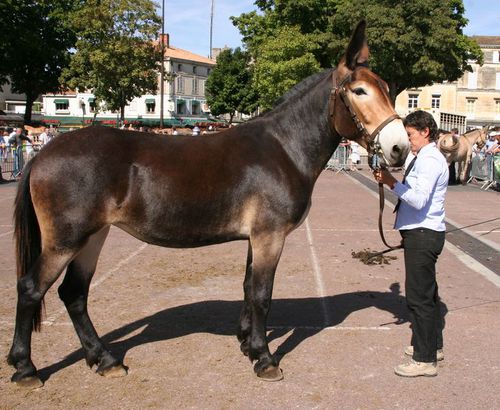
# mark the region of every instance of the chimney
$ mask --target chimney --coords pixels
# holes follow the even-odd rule
[[[169,41],[169,37],[170,37],[168,33],[164,33],[166,34],[160,34],[160,41],[164,43],[162,44],[166,47],[164,48],[169,48],[170,45]]]

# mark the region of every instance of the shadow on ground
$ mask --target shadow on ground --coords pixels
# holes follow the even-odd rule
[[[389,312],[394,316],[394,322],[386,323],[372,323],[367,326],[379,326],[391,324],[401,325],[409,321],[404,297],[401,296],[399,283],[393,283],[388,292],[366,291],[347,293],[321,298],[274,299],[268,321],[268,341],[274,340],[293,330],[285,341],[277,348],[275,355],[279,360],[306,339],[318,333],[326,327],[338,326],[353,312],[372,307]],[[123,360],[127,352],[135,347],[149,343],[176,338],[195,333],[211,333],[219,335],[236,336],[236,322],[243,302],[235,301],[214,300],[188,304],[166,309],[123,326],[106,334],[102,338],[117,359]],[[52,374],[79,361],[84,358],[83,349],[78,349],[59,362],[39,370],[39,375],[43,381],[48,380]],[[323,312],[323,305],[329,310],[329,323],[325,323]],[[441,302],[443,318],[447,312],[446,305]],[[140,332],[128,338],[126,336],[142,328]]]

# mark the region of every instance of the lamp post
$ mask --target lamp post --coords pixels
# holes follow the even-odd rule
[[[209,58],[212,59],[212,48],[213,30],[213,25],[214,7],[214,1],[216,0],[212,0],[211,4],[211,8],[210,27],[210,47]]]
[[[164,63],[165,41],[164,25],[165,21],[165,0],[162,0],[162,28],[160,37],[161,45],[161,57],[160,80],[160,123],[159,125],[161,130],[163,128],[164,124],[163,125],[164,120],[163,116],[164,112]]]

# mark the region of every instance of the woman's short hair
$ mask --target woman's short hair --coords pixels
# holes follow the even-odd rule
[[[409,126],[421,131],[425,130],[425,128],[429,128],[429,140],[434,141],[438,139],[438,130],[437,125],[433,117],[429,112],[418,110],[407,115],[403,122],[405,127]]]

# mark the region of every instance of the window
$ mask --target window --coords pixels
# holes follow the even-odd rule
[[[207,76],[210,75],[211,71],[211,69],[209,68],[207,68]]]
[[[500,99],[496,99],[495,102],[495,115],[498,116],[500,115]]]
[[[408,108],[410,109],[414,109],[418,107],[418,94],[409,94],[408,99]]]
[[[184,100],[180,99],[178,101],[177,99],[176,110],[177,114],[186,114],[186,105]]]
[[[92,97],[88,99],[89,105],[89,111],[90,113],[94,113],[95,112],[97,107],[96,106],[96,102],[95,98]]]
[[[437,109],[441,108],[440,107],[440,95],[438,94],[432,94],[431,107]]]
[[[196,78],[192,80],[193,82],[192,81],[192,86],[193,94],[196,95],[198,94],[198,81]]]
[[[182,93],[184,93],[184,78],[182,77],[178,77],[177,80],[177,92]]]
[[[467,88],[472,89],[476,89],[477,87],[477,71],[472,71],[474,72],[468,72],[468,83]]]
[[[472,98],[468,98],[466,101],[466,110],[467,114],[474,114],[475,110],[475,104],[476,100]]]
[[[500,73],[496,73],[496,83],[495,88],[498,90],[500,90]]]
[[[201,112],[200,106],[200,102],[196,100],[195,99],[192,103],[192,114],[195,115],[199,115]]]
[[[146,108],[146,113],[154,113],[155,111],[156,103],[155,99],[154,99],[150,98],[152,99],[147,99],[145,100]]]
[[[499,51],[493,51],[492,60],[493,63],[500,63],[500,58],[499,53],[500,55]]]
[[[69,109],[69,100],[65,99],[58,99],[54,100],[56,108],[56,111],[68,111]]]
[[[183,68],[182,64],[178,64],[177,71],[180,72],[184,69]]]
[[[197,67],[195,66],[193,66],[193,74],[196,74],[197,72]]]

